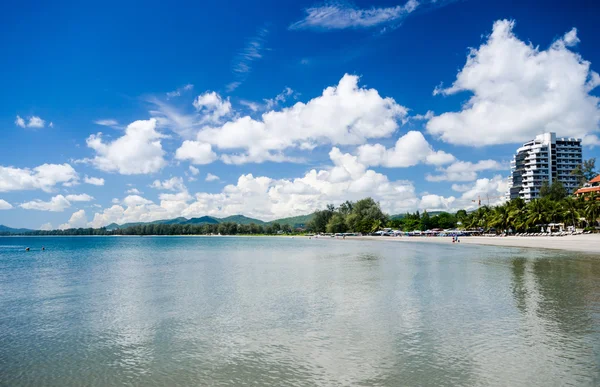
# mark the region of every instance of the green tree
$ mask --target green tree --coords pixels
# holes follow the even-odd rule
[[[322,232],[326,232],[326,228],[327,224],[333,215],[334,211],[334,207],[328,204],[327,209],[315,212],[312,220],[308,223],[307,228],[312,231],[318,233]]]
[[[327,224],[326,229],[327,233],[342,233],[346,231],[347,229],[344,216],[340,213],[336,212],[332,216]]]
[[[586,199],[584,203],[583,213],[586,220],[588,226],[592,227],[596,226],[597,220],[600,216],[600,204],[598,200],[599,199],[595,192],[593,192],[587,195],[586,194]]]
[[[379,204],[371,198],[367,198],[358,201],[353,205],[351,213],[346,218],[346,223],[349,230],[362,233],[370,233],[377,223],[380,225],[386,224],[387,220],[387,216],[382,212]]]
[[[590,180],[599,174],[596,170],[595,164],[596,158],[591,158],[587,160],[584,160],[582,164],[577,166],[570,174],[577,176],[580,184],[582,186]]]
[[[430,217],[428,212],[426,211],[424,211],[420,219],[419,229],[422,231],[426,231],[426,230],[430,229],[431,225],[431,217]]]

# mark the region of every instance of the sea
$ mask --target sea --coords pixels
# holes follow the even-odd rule
[[[451,244],[292,237],[0,237],[0,386],[536,386],[600,386],[600,256],[557,251]]]

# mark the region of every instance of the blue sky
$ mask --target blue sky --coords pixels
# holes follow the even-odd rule
[[[145,221],[180,216],[225,216],[240,213],[265,220],[308,213],[327,204],[373,195],[390,214],[416,209],[451,210],[470,207],[479,195],[496,202],[506,189],[509,162],[518,144],[545,131],[584,138],[584,158],[598,157],[600,62],[598,8],[594,1],[540,2],[412,0],[365,2],[240,2],[184,3],[146,2],[143,6],[119,2],[42,4],[26,2],[0,5],[0,50],[8,55],[0,63],[0,224],[34,228],[101,226],[112,222]]]

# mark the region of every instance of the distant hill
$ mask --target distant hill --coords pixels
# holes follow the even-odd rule
[[[288,224],[290,227],[295,228],[301,227],[303,228],[314,218],[314,213],[310,214],[293,217],[278,219],[268,222],[269,224],[278,223],[281,225]]]
[[[224,218],[221,218],[220,221],[223,222],[231,222],[233,223],[245,225],[253,223],[259,225],[265,224],[265,222],[261,220],[247,217],[243,215],[235,215]]]
[[[192,218],[181,223],[179,224],[216,224],[221,223],[220,219],[208,216],[202,216],[204,217]]]
[[[171,219],[159,220],[151,222],[136,222],[121,224],[112,223],[106,227],[107,230],[124,229],[130,227],[142,225],[167,224],[167,225],[176,224],[181,224],[185,225],[188,224],[192,225],[207,224],[217,224],[226,222],[230,222],[244,225],[253,223],[257,224],[265,224],[265,222],[260,220],[251,218],[241,215],[235,215],[224,218],[218,218],[209,216],[205,216],[189,219],[182,217]]]
[[[36,230],[22,228],[16,229],[18,228],[12,228],[7,226],[1,225],[0,226],[0,233],[21,233],[34,231]]]

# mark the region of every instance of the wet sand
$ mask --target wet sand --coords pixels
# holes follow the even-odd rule
[[[600,234],[589,234],[587,235],[578,235],[558,237],[541,236],[537,237],[518,237],[514,236],[502,237],[470,236],[472,237],[460,237],[460,244],[470,244],[499,246],[532,248],[555,249],[600,254]],[[347,239],[360,240],[378,240],[392,242],[416,242],[446,244],[452,244],[452,237],[392,237],[364,236],[362,237],[347,237]]]

